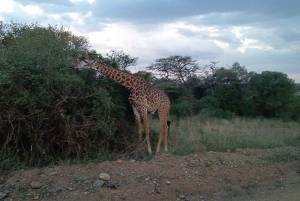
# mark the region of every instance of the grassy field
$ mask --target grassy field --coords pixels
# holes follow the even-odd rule
[[[240,118],[238,117],[231,120],[220,119],[201,116],[196,116],[172,121],[169,137],[169,151],[174,154],[182,155],[187,154],[205,151],[225,151],[229,150],[233,151],[239,148],[256,148],[261,149],[291,146],[300,146],[300,126],[299,122],[285,122],[281,120],[274,119],[254,118],[256,119],[246,118]],[[158,119],[150,118],[150,124],[152,133],[159,133]]]

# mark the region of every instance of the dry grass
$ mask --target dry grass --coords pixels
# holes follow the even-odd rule
[[[171,127],[169,138],[169,149],[172,153],[181,155],[186,154],[204,151],[221,151],[234,150],[238,148],[259,148],[257,149],[271,148],[287,146],[300,146],[300,124],[297,122],[285,122],[280,120],[274,119],[254,118],[256,119],[244,118],[235,118],[231,120],[220,119],[200,116],[190,117],[173,121]],[[150,118],[150,125],[152,133],[159,133],[158,119]]]

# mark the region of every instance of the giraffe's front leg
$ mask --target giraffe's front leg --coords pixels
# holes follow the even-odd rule
[[[144,126],[144,129],[146,134],[146,138],[148,150],[148,151],[151,156],[152,152],[150,142],[150,138],[149,134],[150,132],[148,124],[148,122],[147,109],[143,109],[145,110],[141,110],[141,115]]]
[[[140,123],[142,119],[142,121],[144,126],[144,130],[146,134],[146,136],[147,146],[149,154],[153,154],[152,153],[150,142],[150,138],[149,134],[150,132],[149,128],[148,123],[147,108],[145,107],[138,107],[138,109],[136,108],[134,108],[134,113],[136,114],[138,111],[138,114],[140,115],[135,115],[139,117],[139,121]],[[138,129],[140,126],[139,124]],[[139,132],[141,132],[140,130]]]
[[[139,112],[136,107],[135,108],[132,104],[133,111],[135,116],[135,118],[137,129],[137,130],[139,137],[139,141],[143,140],[142,139],[142,134],[141,121],[141,117]]]

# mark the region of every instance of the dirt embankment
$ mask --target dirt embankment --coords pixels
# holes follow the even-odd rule
[[[118,200],[127,200],[131,201],[138,200],[148,201],[163,200],[265,200],[299,200],[300,194],[300,148],[280,148],[282,149],[262,150],[245,149],[232,153],[209,152],[183,156],[177,156],[165,154],[158,155],[148,161],[121,160],[66,166],[47,167],[39,169],[17,171],[1,175],[0,193],[4,196],[3,200]],[[270,158],[274,157],[277,153],[286,152],[293,154],[290,161],[282,162],[270,162]],[[99,173],[107,173],[110,178],[103,178],[99,178]],[[267,161],[261,158],[269,158]]]

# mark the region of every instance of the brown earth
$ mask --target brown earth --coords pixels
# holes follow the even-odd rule
[[[238,150],[233,153],[210,152],[181,156],[177,156],[165,154],[160,154],[147,161],[122,160],[66,166],[44,167],[44,168],[11,172],[7,175],[2,174],[2,183],[0,174],[0,191],[7,194],[4,200],[74,200],[127,200],[131,201],[138,200],[148,201],[165,200],[204,200],[277,200],[300,201],[300,148],[277,148],[279,149],[258,150],[250,149]],[[282,162],[271,162],[262,157],[271,157],[287,151],[297,156],[293,160]],[[101,187],[100,173],[106,173],[110,175],[110,181],[104,183]]]

